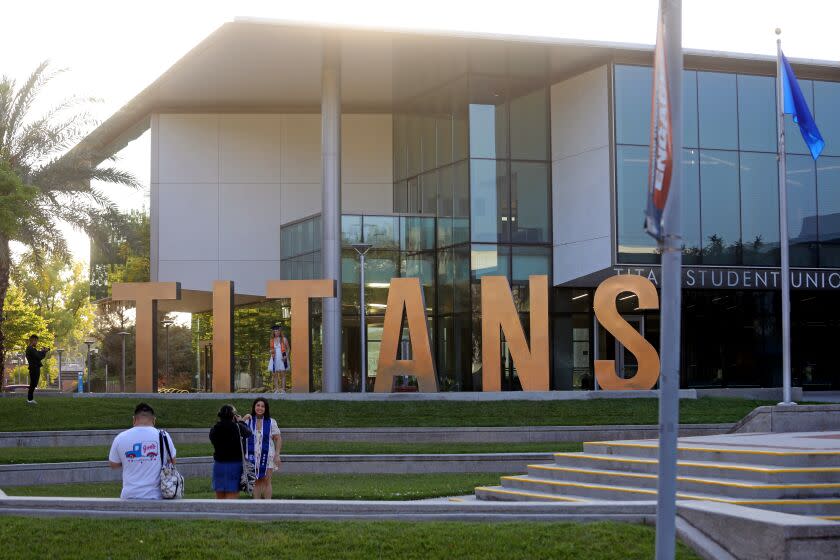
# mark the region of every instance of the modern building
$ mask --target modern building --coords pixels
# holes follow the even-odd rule
[[[223,25],[88,137],[87,142],[107,155],[151,127],[151,278],[156,281],[180,281],[185,292],[182,310],[207,311],[214,279],[233,279],[240,303],[260,300],[268,279],[340,278],[340,300],[313,306],[313,359],[314,389],[356,391],[360,383],[359,262],[351,243],[371,243],[366,266],[368,388],[375,374],[387,288],[392,277],[418,276],[423,286],[440,386],[445,390],[480,390],[481,360],[479,278],[489,274],[507,276],[527,330],[528,275],[547,274],[550,279],[551,388],[591,389],[594,358],[613,358],[631,376],[634,359],[595,323],[592,308],[593,287],[612,274],[642,274],[657,283],[659,254],[642,228],[648,157],[652,48],[646,46],[469,34],[346,29],[240,19]],[[773,387],[782,384],[774,57],[686,50],[684,75],[683,202],[684,263],[682,387]],[[792,122],[786,122],[792,293],[793,384],[813,388],[839,387],[833,343],[840,333],[840,67],[836,63],[792,61],[826,143],[825,154],[814,163]],[[630,294],[618,298],[621,312],[657,347],[659,339],[659,313],[641,313]],[[518,389],[514,363],[502,355],[505,389]]]

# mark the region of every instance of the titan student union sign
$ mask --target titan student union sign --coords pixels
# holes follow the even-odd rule
[[[549,391],[548,277],[543,275],[530,276],[530,345],[527,340],[505,276],[485,276],[481,278],[482,391],[501,391],[501,341],[504,334],[524,391]],[[395,375],[411,375],[416,377],[421,392],[438,392],[437,377],[432,354],[422,289],[418,278],[393,278],[389,287],[375,388],[375,392],[389,392]],[[643,275],[623,274],[605,279],[595,291],[594,310],[598,322],[636,357],[638,364],[637,374],[628,380],[617,376],[613,360],[595,360],[595,376],[600,386],[607,390],[652,389],[658,380],[660,369],[659,356],[651,344],[621,317],[616,307],[616,297],[625,291],[638,295],[639,310],[654,310],[660,308],[655,285]],[[180,284],[176,282],[114,283],[111,298],[116,301],[134,301],[136,308],[136,392],[156,392],[156,321],[158,300],[180,300]],[[276,280],[267,282],[266,298],[291,300],[291,361],[293,392],[309,392],[309,299],[331,298],[336,296],[335,280],[316,280]],[[233,281],[215,281],[213,288],[213,392],[227,393],[232,391],[233,365]],[[408,360],[396,359],[403,325],[407,325],[413,356]]]

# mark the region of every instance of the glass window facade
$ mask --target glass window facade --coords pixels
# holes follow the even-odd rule
[[[683,75],[683,175],[682,218],[685,263],[694,265],[753,266],[779,266],[778,179],[776,156],[775,77],[769,76],[686,70]],[[657,264],[659,260],[655,243],[643,230],[650,124],[651,71],[650,67],[618,65],[614,67],[614,108],[617,262],[629,264]],[[840,260],[835,248],[840,227],[835,224],[840,202],[832,186],[839,180],[833,156],[840,155],[840,144],[828,142],[823,156],[816,162],[811,158],[796,124],[786,115],[785,120],[789,234],[791,265],[799,267],[837,267]],[[800,85],[824,137],[835,131],[840,134],[840,83],[799,79]]]

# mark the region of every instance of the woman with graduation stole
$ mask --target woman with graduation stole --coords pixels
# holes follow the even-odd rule
[[[253,495],[253,499],[272,499],[272,471],[280,467],[281,434],[276,421],[270,416],[269,403],[265,398],[259,397],[253,401],[251,413],[244,417],[251,431],[251,435],[248,439],[246,454],[249,461],[255,466],[256,478]]]

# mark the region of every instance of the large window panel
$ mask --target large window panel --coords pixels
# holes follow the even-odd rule
[[[437,206],[437,216],[453,216],[454,188],[455,166],[447,166],[440,169],[439,176]]]
[[[420,192],[420,213],[434,215],[437,209],[438,187],[439,175],[437,171],[431,171],[421,175]]]
[[[364,243],[369,243],[376,249],[399,249],[400,245],[399,238],[399,218],[387,216],[365,216],[363,224],[364,236]]]
[[[740,206],[739,183],[738,154],[733,152],[706,150],[700,150],[701,218],[701,229],[703,237],[703,263],[709,265],[737,265],[739,260],[738,255],[741,240],[740,233]]]
[[[393,206],[394,212],[401,213],[407,212],[408,203],[407,184],[405,180],[394,182],[393,189]]]
[[[736,76],[732,74],[705,72],[697,72],[698,88],[699,138],[701,148],[734,149],[738,148]]]
[[[536,160],[548,160],[548,127],[549,121],[547,88],[540,87],[529,93],[511,99],[510,108],[510,131],[511,159]]]
[[[510,247],[485,244],[473,244],[471,248],[470,261],[470,265],[473,281],[478,282],[480,277],[488,275],[500,276],[504,276],[510,279]]]
[[[655,252],[656,241],[646,233],[643,226],[646,198],[648,171],[648,159],[649,151],[647,147],[618,146],[616,152],[617,180],[617,195],[618,241],[619,261],[626,263],[658,263],[658,256]]]
[[[788,213],[788,225],[790,249],[790,266],[811,267],[817,266],[817,211],[815,165],[811,156],[797,155],[787,155],[786,164]]]
[[[445,165],[452,162],[453,154],[453,119],[451,113],[437,117],[436,122],[436,137],[437,165]]]
[[[615,67],[614,77],[615,85],[615,120],[616,142],[620,144],[630,144],[647,145],[650,140],[650,122],[652,71],[651,67],[631,66],[619,66]]]
[[[811,154],[807,146],[804,142],[797,123],[794,123],[791,115],[784,115],[785,127],[785,152],[788,154]],[[810,110],[814,112],[814,89],[812,80],[800,80],[798,82]]]
[[[472,240],[482,242],[506,242],[509,238],[509,224],[506,210],[509,206],[509,196],[508,179],[506,175],[506,163],[489,160],[471,160],[470,179],[471,186],[470,191],[471,222]]]
[[[435,219],[431,217],[416,217],[410,216],[401,218],[401,249],[405,251],[417,251],[430,250],[434,249],[435,239]]]
[[[341,220],[341,237],[343,247],[362,242],[362,217],[354,215],[342,215]]]
[[[454,286],[454,308],[456,312],[470,312],[472,308],[470,285],[471,251],[468,244],[455,247],[454,252],[453,274],[455,283]]]
[[[827,156],[834,155],[840,155],[840,83],[833,82],[813,81],[813,88],[814,104],[813,108],[815,120],[822,135],[826,142],[823,155]]]
[[[548,164],[538,163],[511,162],[511,215],[510,219],[511,239],[513,243],[547,243],[551,242],[549,190],[549,173]]]
[[[455,281],[455,262],[454,251],[451,247],[437,252],[437,280],[438,284],[437,305],[437,313],[451,313],[454,308],[454,295],[453,293]]]
[[[684,140],[683,147],[692,148],[698,147],[697,97],[697,71],[684,71],[683,76],[683,134]]]
[[[683,167],[682,183],[680,195],[681,203],[681,225],[683,244],[683,263],[688,264],[697,264],[701,263],[702,245],[700,214],[699,154],[697,149],[690,150],[686,149],[683,153],[682,163]]]
[[[742,215],[743,264],[749,266],[779,266],[778,250],[779,246],[778,167],[776,154],[742,152],[740,156],[740,171]]]
[[[738,118],[740,149],[754,151],[776,152],[777,140],[776,124],[777,120],[776,113],[775,79],[771,77],[761,76],[737,75],[738,91]]]
[[[823,267],[840,267],[840,157],[821,156],[817,161],[817,177],[819,208],[819,239],[820,243],[819,256],[819,264]]]
[[[427,171],[433,169],[437,166],[436,129],[436,121],[434,117],[428,116],[423,116],[421,123],[421,127],[422,135],[421,139],[422,153],[422,171]]]
[[[400,265],[400,253],[396,251],[384,251],[372,249],[367,253],[365,261],[365,300],[368,314],[383,314],[387,306],[387,297],[391,279],[399,277]],[[358,288],[358,278],[355,284]]]

